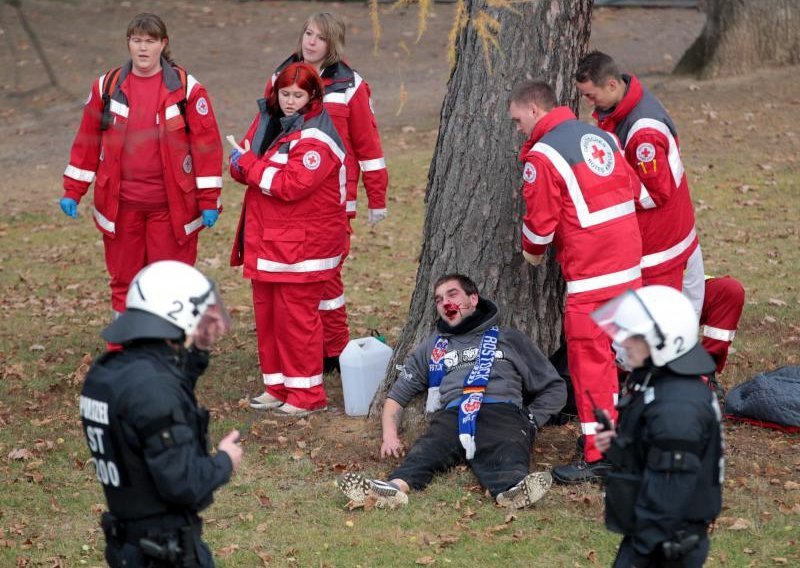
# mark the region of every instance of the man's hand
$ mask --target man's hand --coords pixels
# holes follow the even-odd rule
[[[77,208],[78,204],[73,198],[64,197],[60,199],[59,205],[61,209],[64,214],[72,218],[77,218]]]
[[[597,450],[604,454],[607,452],[610,447],[612,439],[616,437],[616,433],[613,429],[609,430],[605,429],[602,423],[598,423],[596,428],[595,443]],[[602,411],[610,420],[607,411],[603,410]]]
[[[386,436],[385,434],[381,448],[381,458],[384,458],[392,456],[396,458],[402,457],[405,454],[403,442],[396,436]]]
[[[523,256],[527,262],[534,266],[538,266],[542,261],[544,255],[534,255],[527,252],[523,250]]]
[[[227,453],[231,460],[233,465],[233,471],[236,472],[240,465],[242,459],[243,451],[239,443],[240,434],[238,430],[233,430],[221,440],[218,447],[218,451]]]

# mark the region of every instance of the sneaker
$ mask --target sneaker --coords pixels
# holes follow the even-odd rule
[[[307,416],[313,413],[327,410],[327,406],[321,407],[314,409],[306,409],[298,407],[288,403],[280,403],[282,404],[274,408],[274,413],[276,416],[289,417],[302,417]]]
[[[496,500],[498,505],[511,509],[519,509],[531,506],[538,501],[546,494],[552,483],[552,475],[548,472],[534,472],[529,474],[514,486],[507,490],[498,494]]]
[[[367,479],[363,475],[351,472],[345,474],[336,480],[336,485],[350,500],[349,505],[351,509],[365,506],[368,500],[374,500],[374,508],[394,508],[408,503],[408,496],[392,483],[378,480]]]
[[[582,459],[573,463],[559,466],[553,468],[552,476],[557,483],[564,484],[575,484],[603,480],[611,468],[611,464],[605,460],[599,460],[592,462],[587,462]]]
[[[257,397],[251,398],[250,402],[250,406],[255,409],[265,410],[267,409],[276,408],[284,404],[284,402],[265,391],[264,393]]]

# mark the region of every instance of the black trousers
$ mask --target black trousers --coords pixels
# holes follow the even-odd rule
[[[614,563],[613,568],[630,568],[634,566],[638,568],[701,568],[704,564],[709,551],[710,543],[707,536],[703,536],[696,547],[679,559],[668,560],[664,558],[660,551],[650,556],[646,562],[637,559],[637,555],[633,547],[630,537],[625,537],[621,543]]]
[[[495,497],[499,493],[515,485],[528,474],[534,434],[527,416],[516,405],[505,403],[482,404],[476,423],[476,450],[474,459],[467,462],[480,483]],[[413,443],[404,462],[390,474],[389,479],[403,479],[412,489],[419,490],[428,485],[436,473],[443,472],[466,461],[464,449],[459,441],[458,422],[458,407],[439,410],[433,416],[426,432]]]

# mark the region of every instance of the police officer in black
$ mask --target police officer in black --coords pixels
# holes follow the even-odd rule
[[[678,291],[664,286],[650,286],[626,293],[597,310],[592,317],[614,339],[618,361],[631,370],[618,405],[619,421],[615,432],[601,410],[598,418],[608,423],[597,436],[597,447],[613,465],[605,480],[606,527],[610,530],[624,535],[614,565],[618,568],[669,567],[701,568],[709,552],[708,526],[720,512],[724,467],[720,409],[716,396],[702,378],[715,370],[715,363],[698,342],[698,318],[689,300]]]
[[[242,451],[235,430],[222,439],[215,454],[209,454],[208,433],[209,413],[198,405],[194,392],[196,382],[209,363],[208,349],[228,329],[230,321],[214,284],[191,266],[175,261],[159,261],[144,268],[134,279],[127,294],[126,311],[101,333],[107,341],[122,345],[121,349],[107,352],[95,361],[87,376],[80,397],[80,413],[85,434],[109,508],[100,521],[107,541],[105,559],[111,567],[205,567],[215,565],[210,551],[201,539],[202,520],[197,514],[212,502],[213,491],[227,482],[241,461]]]

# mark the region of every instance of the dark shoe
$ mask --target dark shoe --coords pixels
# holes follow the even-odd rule
[[[340,365],[338,356],[332,356],[330,357],[324,357],[323,364],[323,374],[331,373],[335,371],[340,373]]]
[[[587,462],[582,460],[573,463],[554,467],[552,474],[554,481],[561,484],[575,484],[602,480],[611,468],[611,464],[605,460],[600,460],[593,462]]]

